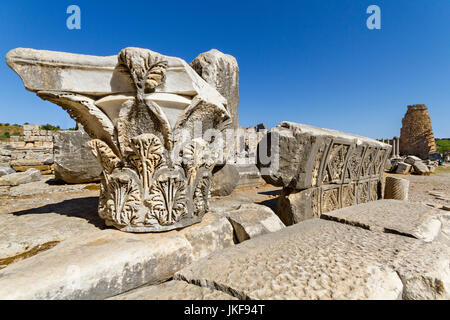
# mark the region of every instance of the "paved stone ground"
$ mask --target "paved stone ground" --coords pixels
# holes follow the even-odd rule
[[[277,232],[264,235],[210,255],[193,263],[175,274],[174,280],[183,280],[206,288],[217,289],[240,299],[431,299],[448,299],[450,295],[450,278],[449,274],[450,248],[440,243],[429,243],[403,236],[370,231],[340,223],[317,219],[310,219]]]

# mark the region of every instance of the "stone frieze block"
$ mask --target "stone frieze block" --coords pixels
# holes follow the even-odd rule
[[[259,144],[259,159],[258,164],[264,180],[273,185],[301,190],[328,184],[341,184],[379,177],[383,170],[383,165],[390,152],[391,146],[369,138],[345,133],[339,131],[319,128],[307,125],[290,122],[282,122],[276,127],[269,131]],[[269,161],[261,161],[261,153],[268,156]]]
[[[283,187],[283,191],[279,199],[277,212],[284,223],[288,225],[307,219],[318,217],[323,213],[360,203],[376,200],[382,197],[382,175],[385,162],[391,151],[391,146],[372,139],[328,129],[324,129],[290,122],[282,122],[276,127],[269,131],[258,145],[258,166],[265,181],[270,184]]]
[[[227,107],[227,100],[208,84],[182,59],[163,55],[147,49],[135,48],[125,48],[117,56],[101,57],[19,48],[8,52],[6,62],[22,79],[26,88],[35,92],[41,98],[59,105],[75,120],[82,125],[91,138],[88,146],[103,168],[99,206],[99,215],[109,224],[123,231],[136,232],[155,232],[175,229],[199,222],[207,211],[211,172],[218,160],[212,142],[204,133],[210,130],[222,131],[231,126],[231,117]]]

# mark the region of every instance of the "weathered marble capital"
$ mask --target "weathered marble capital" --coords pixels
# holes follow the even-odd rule
[[[202,135],[208,130],[214,129],[220,132],[231,125],[231,119],[226,99],[207,83],[183,59],[161,55],[148,49],[125,48],[117,56],[101,57],[18,48],[8,52],[6,62],[22,79],[26,88],[34,92],[41,98],[61,106],[75,120],[81,124],[92,139],[88,144],[103,168],[99,207],[99,215],[109,224],[123,231],[136,232],[156,232],[180,228],[200,221],[207,211],[211,172],[217,160],[211,142]]]

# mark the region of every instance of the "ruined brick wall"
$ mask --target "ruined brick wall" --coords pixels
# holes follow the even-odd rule
[[[25,171],[30,168],[35,168],[46,174],[53,173],[53,132],[48,130],[41,130],[39,125],[24,125],[23,128],[24,136],[12,136],[9,142],[0,142],[0,166],[10,166],[17,171]]]
[[[402,120],[402,125],[400,139],[400,155],[414,155],[424,159],[428,158],[428,154],[432,153],[436,151],[436,147],[429,114],[426,106],[422,104],[418,105],[414,105],[408,106],[407,112]]]

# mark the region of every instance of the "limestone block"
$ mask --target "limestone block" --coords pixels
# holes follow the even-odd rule
[[[221,291],[220,291],[195,285],[182,281],[172,280],[174,281],[169,281],[162,284],[151,286],[147,286],[140,288],[131,291],[108,299],[109,300],[236,300],[238,299]]]
[[[0,167],[0,177],[10,174],[16,173],[15,172],[12,168],[8,166],[9,167]]]
[[[155,284],[168,279],[180,268],[186,266],[192,261],[233,245],[233,228],[225,216],[212,213],[207,213],[201,223],[178,231],[154,234],[135,234],[125,233],[112,229],[101,230],[104,226],[101,218],[96,215],[95,205],[98,199],[89,198],[82,201],[64,201],[64,215],[59,213],[58,205],[45,206],[23,215],[0,215],[0,261],[14,259],[31,251],[39,251],[35,255],[6,266],[0,273],[0,299],[101,299],[122,293],[145,284]],[[44,251],[47,245],[55,243],[58,245]],[[16,290],[24,285],[28,290]],[[40,189],[36,184],[32,189]],[[75,278],[75,273],[79,274],[79,278]]]
[[[406,163],[402,162],[398,162],[397,165],[396,173],[399,174],[405,174],[409,173],[412,167],[412,166]]]
[[[23,131],[32,132],[34,131],[35,132],[39,130],[40,130],[40,125],[36,124],[24,124],[23,127]]]
[[[389,172],[392,171],[394,166],[393,165],[391,161],[392,160],[386,159],[385,166],[384,168],[385,172]]]
[[[283,193],[279,200],[277,213],[287,225],[312,217],[319,217],[322,212],[326,212],[358,203],[363,203],[376,200],[382,197],[383,182],[382,177],[386,161],[390,154],[391,146],[375,140],[345,133],[334,130],[325,129],[289,122],[282,122],[275,128],[269,131],[258,145],[258,166],[262,176],[266,182],[284,188]]]
[[[29,166],[13,166],[13,169],[17,172],[25,172],[30,169],[34,169],[38,170],[42,172],[50,170],[52,168],[48,165],[33,165]]]
[[[276,212],[278,216],[285,225],[288,226],[298,223],[304,220],[320,217],[320,213],[315,205],[316,201],[315,197],[318,197],[318,189],[316,188],[307,189],[302,191],[296,192],[287,188],[282,190],[277,202],[277,208]]]
[[[370,230],[375,231],[399,234],[419,239],[428,242],[433,241],[438,235],[441,229],[440,214],[439,210],[431,208],[423,204],[417,203],[412,203],[396,200],[380,200],[337,210],[322,214],[321,218],[323,218],[365,228]]]
[[[248,165],[237,165],[236,167],[239,173],[239,181],[235,189],[251,188],[259,186],[265,183],[261,176],[259,170],[255,164],[250,164]]]
[[[103,96],[116,93],[124,93],[137,92],[132,77],[127,69],[119,63],[117,55],[104,57],[22,48],[10,50],[6,57],[6,62],[22,79],[26,88],[31,91],[62,91],[75,92],[92,96]],[[155,88],[155,92],[162,92],[190,96],[194,96],[207,90],[209,94],[214,95],[220,99],[215,90],[209,90],[210,86],[193,70],[189,66],[186,62],[179,58],[160,55],[148,50],[151,55],[160,57],[167,62],[166,81]],[[31,125],[23,130],[30,128],[37,129]],[[220,101],[225,103],[223,96]]]
[[[413,156],[407,156],[404,161],[406,163],[412,165],[417,161],[422,161],[419,157]]]
[[[210,51],[202,53],[191,62],[190,66],[208,83],[215,88],[221,95],[227,99],[227,108],[229,111],[233,120],[234,129],[238,127],[239,82],[239,68],[236,59],[232,56],[221,52],[215,49],[211,49]]]
[[[239,181],[239,172],[235,165],[225,164],[224,166],[220,166],[215,168],[212,173],[211,184],[211,196],[226,196],[231,194],[236,187]]]
[[[413,165],[414,173],[421,175],[428,173],[429,173],[429,170],[427,165],[426,165],[421,161],[416,161]]]
[[[97,214],[96,209],[97,199],[91,197],[89,198],[75,199],[70,201],[66,201],[62,204],[57,204],[35,209],[27,210],[28,214],[0,214],[0,261],[11,260],[15,257],[20,257],[39,248],[45,247],[49,244],[74,239],[88,233],[94,233],[99,231],[99,226],[103,226],[103,221]],[[42,197],[42,195],[50,192],[49,186],[44,182],[34,182],[10,188],[9,195],[12,196],[35,195],[36,198]],[[67,214],[58,214],[58,212],[63,212]]]
[[[129,47],[122,50],[117,56],[101,57],[20,48],[10,51],[6,56],[7,63],[22,79],[26,88],[34,92],[41,98],[61,106],[73,118],[82,125],[87,133],[93,140],[89,141],[89,147],[103,168],[102,182],[100,192],[99,214],[109,225],[128,232],[157,232],[177,229],[200,222],[207,211],[211,172],[219,161],[212,137],[205,134],[215,129],[219,134],[232,125],[232,118],[226,106],[228,101],[213,87],[206,82],[182,59],[163,55],[147,49]]]
[[[217,250],[220,250],[234,245],[233,238],[233,228],[226,218],[215,213],[208,212],[201,222],[190,227],[182,229],[178,232],[186,238],[192,247],[192,256],[194,260],[204,257]]]
[[[386,177],[385,191],[384,196],[385,199],[406,200],[408,199],[409,189],[409,181],[410,180],[393,177]]]
[[[19,159],[11,161],[11,165],[14,166],[36,166],[43,165],[44,163],[43,159],[37,158],[25,158],[23,159]]]
[[[25,142],[23,141],[20,141],[16,142],[11,142],[11,146],[15,148],[24,148],[25,146]]]
[[[448,299],[450,295],[450,248],[439,243],[426,243],[422,241],[397,235],[373,232],[344,224],[318,219],[311,219],[274,233],[264,235],[216,253],[195,262],[175,274],[174,279],[194,283],[203,287],[214,288],[241,299],[397,299]]]
[[[133,234],[120,232],[116,230],[102,230],[104,231],[78,237],[69,242],[65,241],[48,250],[29,258],[10,265],[0,271],[0,299],[102,299],[113,296],[146,284],[154,284],[168,279],[180,268],[189,264],[192,258],[192,249],[188,241],[180,235],[174,234]],[[26,288],[26,290],[17,290],[17,288]]]
[[[23,172],[8,174],[1,177],[0,178],[0,186],[16,186],[21,184],[28,183],[40,180],[42,176],[39,170],[33,169],[28,169],[27,171]]]
[[[89,136],[84,130],[79,130],[77,131],[59,131],[55,133],[53,137],[54,141],[54,152],[55,178],[60,181],[63,181],[67,183],[83,183],[95,181],[99,181],[103,170],[97,160],[92,154],[88,146]]]
[[[9,145],[10,144],[2,144],[4,143],[0,144],[0,156],[11,156],[12,153],[11,148]]]
[[[243,204],[237,209],[227,213],[227,217],[233,226],[236,237],[238,243],[251,239],[264,234],[278,231],[284,228],[285,226],[275,213],[269,208],[263,205],[253,204]]]

